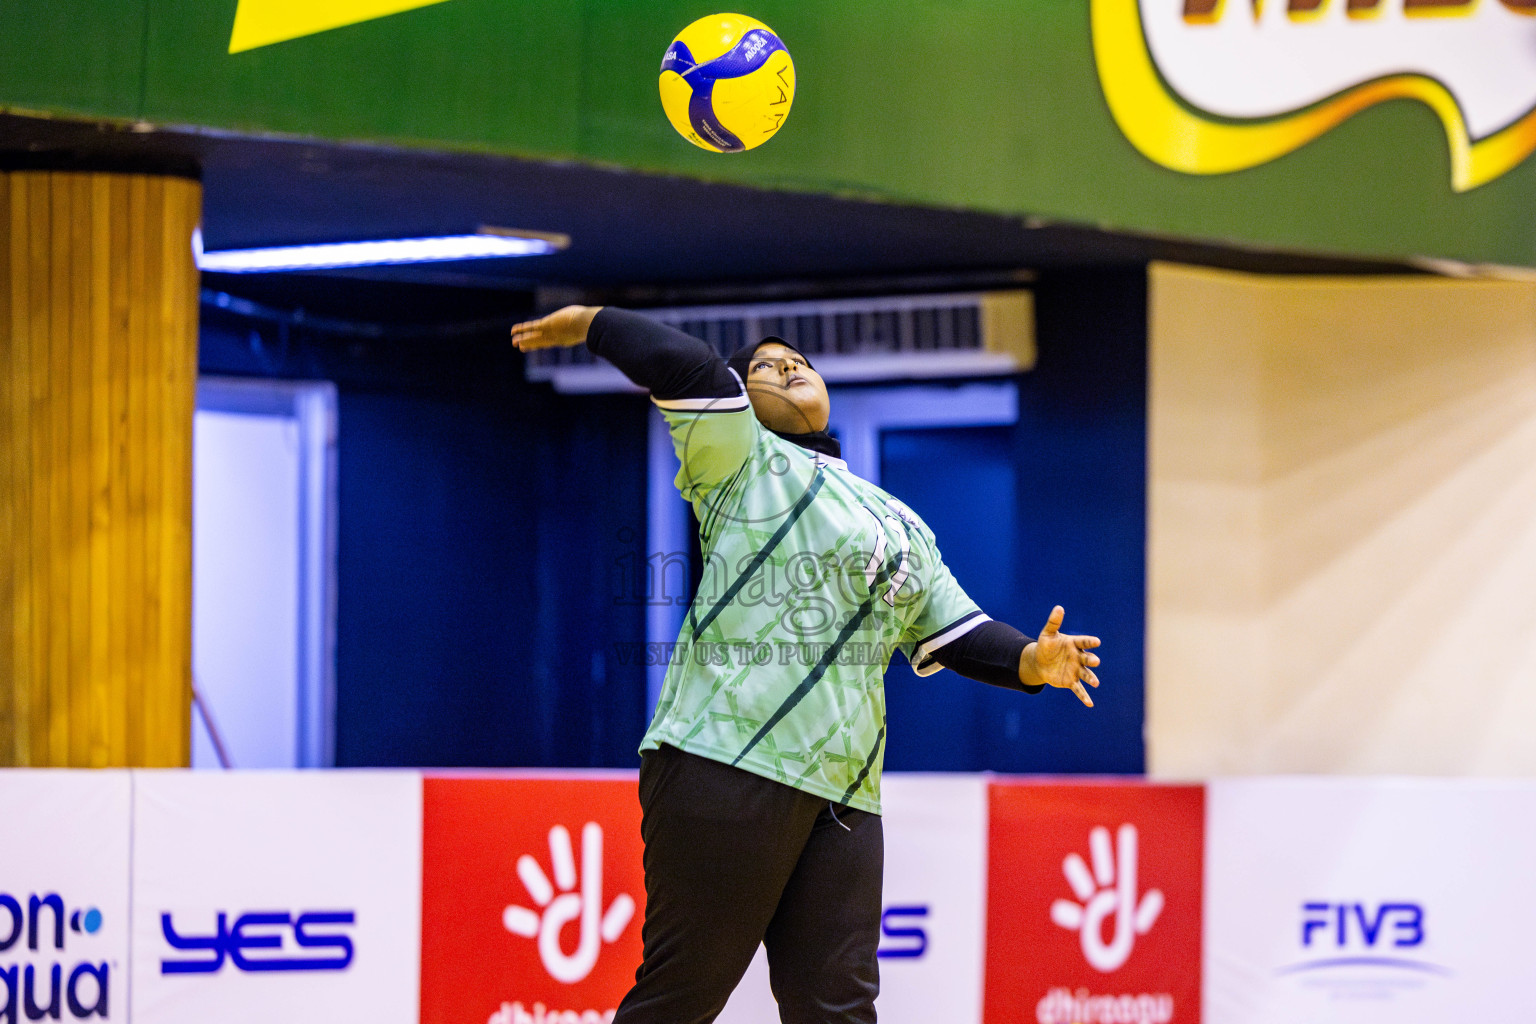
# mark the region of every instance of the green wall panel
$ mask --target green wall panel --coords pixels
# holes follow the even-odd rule
[[[12,109],[123,118],[135,117],[141,107],[145,32],[149,0],[0,0],[0,106]]]
[[[144,116],[152,120],[345,139],[392,141],[523,153],[576,155],[580,121],[579,100],[583,18],[577,0],[540,0],[536,3],[509,3],[504,0],[458,0],[231,55],[226,52],[236,9],[236,0],[156,0],[147,41],[147,77]]]
[[[748,9],[783,36],[797,64],[798,96],[785,128],[769,143],[744,155],[705,154],[674,134],[661,112],[655,83],[661,54],[675,32],[710,8],[679,0],[454,0],[237,54],[226,53],[237,0],[151,0],[133,5],[104,0],[5,0],[0,105],[234,129],[589,161],[713,180],[1002,212],[1160,234],[1338,254],[1397,257],[1420,255],[1536,266],[1536,176],[1532,160],[1477,190],[1452,193],[1443,129],[1424,107],[1400,100],[1371,109],[1294,153],[1252,170],[1214,177],[1187,176],[1156,166],[1131,148],[1106,109],[1093,62],[1087,0],[849,0],[835,4],[757,0]],[[17,42],[23,26],[32,26],[33,46]],[[81,62],[81,39],[96,58]]]

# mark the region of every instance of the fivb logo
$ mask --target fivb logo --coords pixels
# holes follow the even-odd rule
[[[1093,828],[1089,837],[1092,871],[1077,852],[1069,853],[1062,864],[1064,876],[1081,903],[1058,898],[1050,907],[1050,917],[1058,926],[1079,932],[1082,951],[1089,964],[1100,972],[1111,973],[1124,965],[1132,952],[1135,935],[1145,935],[1152,928],[1166,903],[1161,891],[1153,888],[1138,896],[1138,833],[1132,824],[1121,824],[1117,836],[1117,850],[1112,850],[1109,830],[1101,826]],[[1103,933],[1106,920],[1112,920],[1111,937],[1106,941]]]
[[[535,939],[542,963],[552,978],[569,985],[585,980],[596,965],[602,943],[615,943],[630,923],[637,905],[628,893],[618,893],[603,911],[603,831],[596,822],[588,822],[582,829],[582,852],[579,882],[571,835],[563,825],[556,825],[549,831],[548,842],[554,884],[534,857],[525,853],[517,860],[516,871],[538,911],[512,904],[503,911],[503,925],[512,934]],[[561,931],[572,921],[578,922],[578,936],[574,952],[566,953],[561,943]]]
[[[1421,952],[1427,940],[1425,905],[1412,901],[1308,901],[1301,904],[1300,944],[1308,959],[1277,969],[1276,975],[1308,974],[1326,979],[1329,968],[1341,968],[1351,973],[1345,986],[1359,980],[1354,972],[1362,968],[1397,969],[1419,976],[1432,975],[1450,976],[1453,972],[1446,967],[1404,955]]]
[[[1536,0],[1092,0],[1094,53],[1106,99],[1122,131],[1146,156],[1166,167],[1193,174],[1217,174],[1253,167],[1291,152],[1369,106],[1393,99],[1414,99],[1428,106],[1442,121],[1451,155],[1452,185],[1461,192],[1503,175],[1536,149]]]

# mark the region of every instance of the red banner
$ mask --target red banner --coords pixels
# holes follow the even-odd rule
[[[606,779],[528,779],[428,778],[424,780],[421,1024],[606,1024],[631,983],[642,956],[640,934],[644,900],[640,811],[633,777]]]
[[[989,1024],[1199,1024],[1200,1012],[1204,791],[1202,786],[1167,786],[1113,783],[1073,785],[999,782],[991,786],[986,976],[984,1018]]]

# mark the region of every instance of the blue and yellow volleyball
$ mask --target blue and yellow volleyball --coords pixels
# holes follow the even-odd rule
[[[690,142],[712,152],[740,152],[755,148],[770,139],[784,124],[794,98],[795,74],[793,63],[783,41],[766,24],[745,15],[725,13],[702,18],[685,27],[670,44],[662,61],[659,86],[663,109],[674,128]]]

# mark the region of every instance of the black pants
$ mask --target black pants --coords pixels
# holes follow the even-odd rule
[[[761,943],[766,946],[772,988],[784,1024],[874,1023],[883,862],[882,822],[877,815],[846,808],[736,768],[666,747],[644,754],[639,776],[647,901],[643,929],[644,960],[633,987],[618,1007],[615,1024],[708,1024],[721,1011]]]

